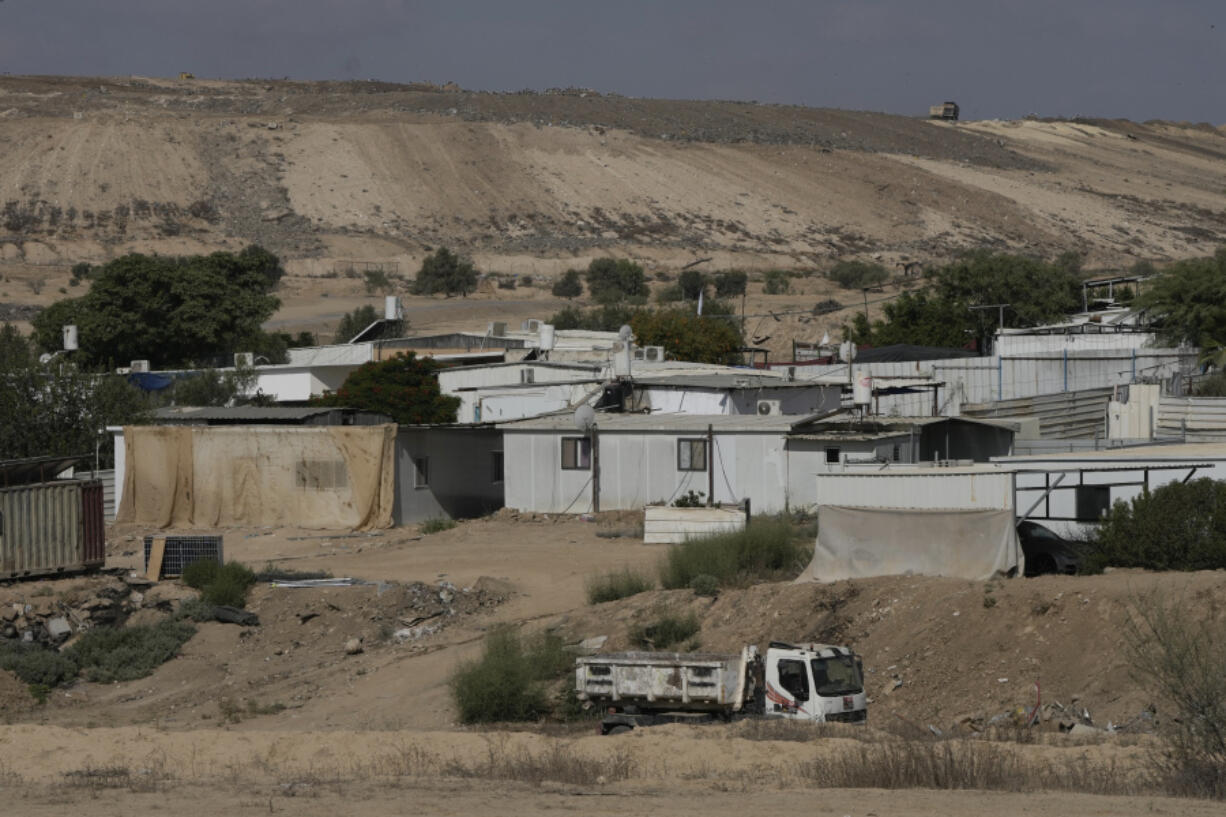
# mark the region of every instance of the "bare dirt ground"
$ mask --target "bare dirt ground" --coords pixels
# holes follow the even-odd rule
[[[956,739],[1035,701],[1034,681],[1042,682],[1043,700],[1089,711],[1096,725],[1120,724],[1122,731],[1083,738],[1058,733],[1056,712],[1033,743],[998,743],[1005,755],[1036,769],[1083,769],[1089,782],[1049,784],[1073,792],[1137,776],[1152,745],[1151,726],[1167,714],[1129,675],[1120,631],[1127,604],[1146,593],[1185,599],[1216,616],[1226,611],[1226,584],[1220,572],[1178,575],[1116,572],[1096,577],[1051,577],[990,582],[901,577],[828,585],[764,584],[698,599],[691,591],[657,591],[591,608],[585,602],[584,581],[595,573],[628,566],[651,571],[664,550],[630,537],[605,538],[634,524],[629,514],[608,514],[593,522],[504,513],[427,536],[410,527],[365,534],[287,530],[226,531],[226,554],[256,567],[271,565],[368,579],[369,585],[318,590],[256,586],[248,603],[260,626],[205,623],[174,659],[143,680],[105,685],[79,682],[38,705],[16,678],[0,672],[0,779],[31,815],[89,801],[91,810],[134,812],[194,802],[211,813],[229,809],[331,814],[358,800],[366,814],[467,813],[499,803],[499,813],[534,813],[544,808],[722,814],[744,807],[796,808],[821,792],[819,814],[1031,813],[1039,805],[1053,813],[1197,812],[1197,803],[1061,794],[1027,795],[832,791],[820,763],[938,730]],[[701,616],[701,648],[720,652],[774,639],[839,641],[853,644],[866,660],[873,727],[800,742],[794,733],[761,732],[751,722],[713,727],[662,727],[616,739],[598,739],[587,725],[488,731],[457,727],[446,681],[460,661],[476,656],[485,633],[501,623],[556,631],[570,641],[606,634],[608,651],[627,647],[627,628],[662,613],[689,610]],[[48,604],[112,579],[69,578],[0,587],[1,601]],[[115,529],[110,540],[109,566],[138,567],[140,530]],[[172,581],[143,593],[149,603],[135,614],[146,623],[166,614],[160,601],[183,594]],[[362,639],[363,652],[346,655],[346,641]],[[560,764],[559,758],[587,758],[579,766]]]
[[[790,295],[763,296],[759,273],[774,268],[813,273],[847,258],[876,259],[896,271],[900,262],[938,263],[964,248],[984,247],[1049,256],[1076,249],[1091,269],[1124,268],[1139,259],[1166,260],[1210,253],[1226,236],[1226,133],[1209,125],[1098,120],[938,123],[912,117],[747,103],[633,99],[595,94],[484,94],[420,84],[180,81],[145,78],[4,77],[0,79],[0,317],[26,322],[30,310],[81,290],[72,286],[68,268],[78,260],[101,261],[132,250],[185,254],[262,243],[288,260],[276,327],[330,334],[342,312],[369,297],[360,274],[348,277],[349,261],[380,264],[401,294],[428,251],[445,244],[473,256],[482,271],[535,279],[527,289],[491,291],[460,306],[410,298],[410,321],[421,331],[481,327],[486,321],[546,317],[558,307],[547,291],[555,276],[605,254],[630,257],[667,276],[697,258],[711,258],[705,269],[743,267],[755,275],[747,305],[751,313],[808,308],[832,298],[846,308],[804,323],[792,316],[777,323],[765,342],[777,355],[790,352],[789,339],[814,340],[844,324],[862,297],[814,275],[794,280]]]

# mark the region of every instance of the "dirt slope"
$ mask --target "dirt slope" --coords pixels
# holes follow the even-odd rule
[[[0,79],[0,296],[6,309],[42,305],[70,291],[67,265],[82,259],[100,261],[126,251],[195,252],[260,242],[290,259],[280,326],[328,328],[336,299],[362,296],[362,277],[345,277],[346,261],[376,262],[395,275],[411,276],[429,249],[444,243],[473,255],[483,270],[545,279],[602,254],[630,255],[656,271],[670,271],[697,257],[711,257],[710,267],[822,269],[842,257],[874,257],[887,264],[940,261],[961,248],[986,246],[1047,255],[1074,248],[1093,269],[1207,253],[1226,238],[1226,134],[1209,126],[1101,121],[939,123],[882,114],[741,103],[632,99],[592,94],[484,94],[419,85],[6,77]],[[824,285],[802,295],[833,296],[845,304],[859,295]],[[479,318],[498,318],[504,299],[492,296]]]

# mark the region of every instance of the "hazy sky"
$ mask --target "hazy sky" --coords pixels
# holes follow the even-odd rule
[[[0,72],[29,74],[138,75],[172,76],[187,70],[201,77],[375,78],[390,81],[455,81],[466,88],[489,90],[582,86],[634,96],[754,100],[918,114],[946,98],[960,102],[964,118],[1074,115],[1226,122],[1226,0],[810,0],[602,0],[206,0],[0,0]]]

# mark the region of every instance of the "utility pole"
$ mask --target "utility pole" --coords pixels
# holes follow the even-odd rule
[[[1005,308],[1010,308],[1012,304],[993,304],[989,305],[985,305],[969,306],[967,310],[976,311],[994,309],[998,309],[999,319],[999,328],[1003,335],[1003,313]],[[984,352],[980,349],[980,353]]]

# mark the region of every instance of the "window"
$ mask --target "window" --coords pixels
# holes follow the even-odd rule
[[[892,453],[892,461],[896,463],[900,461],[900,446],[896,444],[893,446]]]
[[[566,437],[562,439],[561,458],[561,468],[568,470],[585,470],[590,468],[591,448],[591,439],[584,437]]]
[[[415,473],[414,476],[414,487],[419,489],[428,487],[429,483],[429,457],[414,458]]]
[[[858,694],[864,690],[861,672],[855,658],[846,655],[824,659],[813,659],[811,663],[813,672],[815,690],[818,695],[827,696]]]
[[[504,481],[504,459],[502,451],[494,451],[491,455],[491,483],[500,483]]]
[[[707,448],[705,439],[679,439],[677,451],[677,470],[684,471],[707,471]]]
[[[840,448],[835,447],[825,449],[826,463],[831,464],[836,464],[840,462]]]
[[[790,695],[799,702],[808,701],[809,697],[808,677],[805,662],[800,660],[785,660],[778,661],[778,674],[780,686]]]
[[[520,371],[520,380],[521,384],[533,384],[535,381],[535,373],[534,369],[528,368]]]

